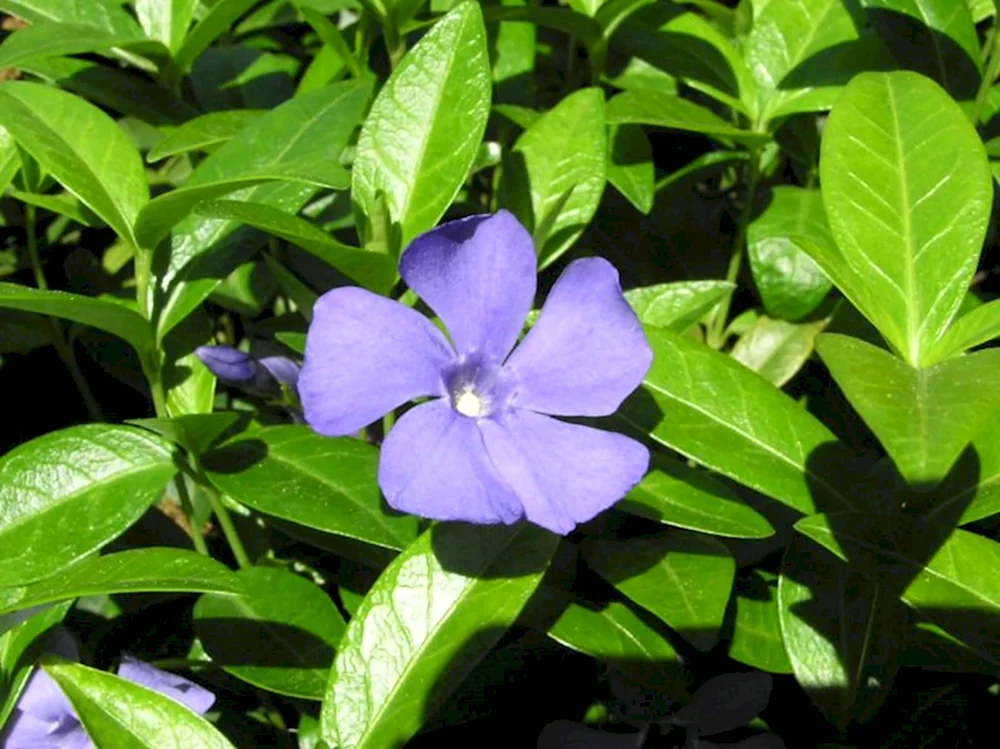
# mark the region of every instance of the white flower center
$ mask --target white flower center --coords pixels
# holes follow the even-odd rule
[[[486,401],[470,388],[465,388],[453,398],[453,404],[456,411],[465,416],[477,418],[486,414],[488,409]]]

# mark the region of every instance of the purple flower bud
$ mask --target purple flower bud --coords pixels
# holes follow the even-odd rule
[[[52,678],[41,669],[36,669],[26,686],[4,732],[0,736],[0,748],[5,749],[93,749],[93,745],[69,701]],[[193,682],[126,656],[118,669],[119,676],[170,697],[199,714],[205,714],[215,701],[214,694]]]
[[[259,359],[249,354],[230,346],[199,346],[195,352],[201,361],[224,383],[239,387],[253,394],[265,396],[277,396],[280,392],[280,382],[294,389],[298,380],[299,366],[286,356],[267,356]]]

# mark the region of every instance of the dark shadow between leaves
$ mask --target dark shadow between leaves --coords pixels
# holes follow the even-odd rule
[[[286,669],[328,669],[333,662],[334,650],[328,643],[306,630],[280,622],[232,617],[196,619],[194,623],[196,633],[215,663],[220,666]]]
[[[552,533],[537,526],[522,521],[512,525],[477,525],[460,522],[443,522],[435,524],[431,531],[431,542],[434,553],[442,568],[447,571],[483,580],[523,577],[546,569],[550,561]]]
[[[214,449],[205,454],[202,459],[202,463],[206,470],[217,473],[226,474],[236,474],[249,469],[267,458],[269,451],[267,444],[260,439],[249,438],[233,442]]]

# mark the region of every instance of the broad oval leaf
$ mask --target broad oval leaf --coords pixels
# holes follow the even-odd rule
[[[932,364],[965,352],[974,347],[991,341],[1000,335],[1000,300],[993,300],[967,312],[955,320],[932,350],[928,364]]]
[[[736,567],[734,559],[722,543],[709,537],[682,531],[671,531],[653,536],[624,540],[595,539],[584,545],[584,555],[588,564],[626,596],[664,621],[700,650],[708,651],[716,644],[730,596]]]
[[[166,50],[142,35],[139,27],[123,34],[117,34],[94,26],[64,23],[38,23],[19,30],[9,35],[0,46],[0,68],[16,67],[36,59],[65,55],[92,53],[106,53],[117,47],[128,49],[151,56],[165,57]]]
[[[612,127],[608,139],[609,153],[607,167],[607,180],[643,214],[650,214],[655,197],[655,169],[650,141],[641,126],[626,124]]]
[[[558,537],[525,522],[513,527],[440,524],[424,533],[389,565],[372,587],[349,624],[337,654],[321,716],[322,738],[341,749],[376,749],[404,744],[477,662],[497,643],[535,590],[555,550]]]
[[[908,362],[923,366],[935,342],[943,335],[962,300],[978,260],[990,212],[993,190],[989,164],[980,138],[962,109],[934,82],[915,73],[895,72],[886,74],[865,73],[854,79],[837,102],[823,134],[820,169],[826,212],[843,260],[867,291],[872,308],[858,307]]]
[[[7,129],[17,143],[35,158],[42,167],[99,216],[121,237],[135,245],[133,223],[150,196],[141,158],[136,148],[121,128],[104,112],[77,96],[46,85],[9,80],[0,86],[0,124]]]
[[[92,424],[55,431],[23,444],[0,458],[0,577],[6,585],[24,585],[49,576],[83,558],[127,529],[159,496],[175,470],[169,444],[154,435],[132,427]],[[55,533],[56,528],[72,528],[72,533]]]
[[[483,135],[490,110],[491,82],[486,34],[478,2],[463,2],[438,21],[404,58],[379,93],[360,133],[353,169],[352,198],[368,223],[376,213],[380,194],[386,202],[390,219],[400,230],[401,247],[436,224],[456,195],[474,160]],[[370,225],[363,233],[365,244],[371,236]]]
[[[570,602],[556,621],[548,630],[549,637],[567,647],[600,660],[618,661],[677,662],[677,654],[669,641],[641,618],[624,603],[614,601],[599,609],[594,609],[582,603]]]
[[[836,486],[835,478],[854,458],[829,430],[792,399],[735,360],[686,337],[647,326],[646,333],[654,352],[654,361],[642,388],[623,404],[618,414],[641,432],[712,469],[772,497],[805,514],[812,514],[817,503],[852,509],[850,499]]]
[[[818,338],[817,349],[832,375],[851,403],[879,439],[906,480],[925,489],[930,488],[944,478],[963,450],[1000,409],[1000,350],[985,350],[923,368],[912,367],[882,349],[860,340],[841,335],[827,334]],[[976,399],[969,398],[970,392],[977,392]]]
[[[234,594],[242,591],[241,585],[234,573],[220,563],[206,556],[182,549],[149,547],[86,559],[53,576],[27,586],[0,588],[0,614],[76,597],[109,594],[155,592],[193,592],[227,594]]]
[[[315,584],[289,571],[264,567],[254,567],[238,571],[236,576],[243,587],[240,596],[203,595],[194,607],[194,626],[199,639],[212,661],[236,677],[261,688],[289,696],[322,700],[336,645],[345,628],[344,620],[333,601]]]
[[[249,110],[243,109],[207,113],[184,123],[171,132],[147,154],[147,162],[152,163],[173,155],[208,149],[219,146],[231,139],[242,130],[258,120],[265,113],[259,110]]]
[[[785,649],[779,621],[778,594],[778,577],[773,573],[758,569],[752,569],[736,581],[735,600],[736,610],[728,654],[732,659],[771,673],[788,674],[793,671]]]
[[[139,21],[149,37],[158,40],[168,48],[172,54],[179,50],[198,7],[198,0],[135,0],[135,10]]]
[[[706,280],[708,281],[680,281],[630,289],[625,292],[625,297],[643,325],[667,328],[679,333],[685,332],[700,320],[735,289],[735,284],[725,281]]]
[[[377,483],[378,450],[365,442],[350,438],[327,438],[319,435],[305,425],[267,427],[252,433],[246,433],[205,456],[204,463],[212,482],[232,498],[259,511],[309,527],[392,549],[402,549],[416,537],[417,520],[413,517],[390,514],[384,509]]]
[[[825,319],[804,323],[796,323],[760,316],[738,340],[730,353],[734,358],[778,387],[783,386],[801,369],[812,353],[816,338],[829,321]]]
[[[115,675],[73,663],[52,660],[43,661],[44,670],[54,679],[73,706],[91,740],[97,745],[125,749],[234,749],[227,739],[205,719],[170,697]]]
[[[58,317],[98,328],[118,336],[130,344],[139,352],[145,352],[152,345],[152,331],[148,321],[125,304],[53,290],[42,290],[10,283],[0,283],[0,307],[21,310]]]
[[[508,162],[503,187],[503,200],[526,226],[532,230],[541,269],[553,262],[575,242],[595,214],[605,186],[607,155],[603,92],[597,88],[586,88],[569,95],[530,125],[514,144]]]

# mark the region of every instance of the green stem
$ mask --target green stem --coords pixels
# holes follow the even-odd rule
[[[195,517],[194,508],[187,487],[186,475],[183,473],[179,473],[176,478],[175,482],[177,486],[181,507],[188,521],[190,528],[190,533],[195,550],[199,553],[206,556],[211,556],[200,528],[195,527]]]
[[[228,510],[218,493],[208,480],[197,456],[191,454],[191,460],[196,473],[196,479],[205,491],[213,511],[218,521],[229,546],[240,568],[248,568],[253,566],[233,522]]]
[[[995,23],[989,34],[986,45],[988,51],[986,67],[976,97],[972,114],[973,124],[978,124],[987,100],[990,90],[1000,71],[1000,34]]]
[[[73,349],[66,341],[61,323],[55,317],[47,316],[52,330],[52,341],[58,355],[70,373],[77,389],[83,400],[91,420],[97,422],[104,421],[103,411],[93,394],[77,363]],[[27,246],[29,257],[37,287],[42,291],[49,289],[40,258],[36,232],[37,213],[35,205],[25,204],[25,229],[27,237]]]
[[[752,148],[747,168],[747,189],[734,239],[733,250],[727,270],[726,280],[733,284],[737,281],[742,265],[745,250],[748,226],[752,216],[760,174],[759,169],[760,153]],[[713,348],[720,349],[724,343],[724,335],[731,302],[732,294],[729,294],[721,301],[709,326],[707,333],[707,344]]]

